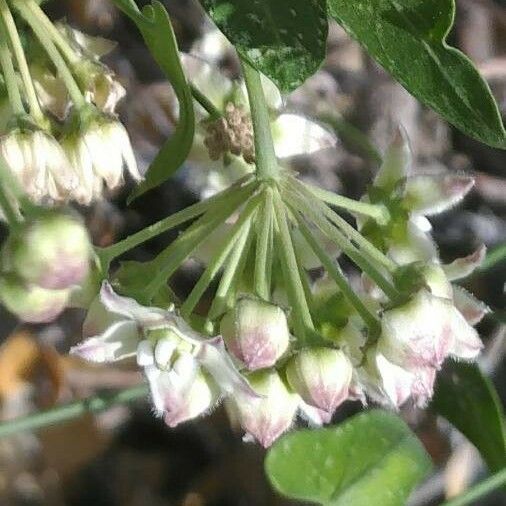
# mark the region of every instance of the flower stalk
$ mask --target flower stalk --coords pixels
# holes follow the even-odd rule
[[[24,52],[19,34],[13,17],[8,4],[6,0],[0,0],[0,14],[12,49],[14,53],[18,68],[23,82],[30,111],[33,118],[42,128],[45,124],[45,117],[40,105]]]
[[[63,57],[56,46],[50,33],[47,32],[43,25],[44,24],[38,11],[33,9],[33,2],[30,0],[27,2],[24,0],[16,0],[14,4],[18,11],[31,28],[37,38],[44,48],[48,56],[56,68],[60,77],[64,83],[74,104],[77,109],[83,109],[86,105],[86,101],[76,81],[68,67]]]
[[[246,62],[242,61],[242,68],[249,99],[254,135],[257,176],[259,180],[276,180],[279,176],[279,170],[275,152],[270,123],[269,113],[266,102],[259,72]]]
[[[130,403],[136,400],[146,397],[149,390],[145,383],[109,394],[102,393],[68,404],[0,423],[0,438],[9,436],[20,432],[33,431],[49,426],[59,424],[74,419],[78,418],[88,413],[99,413],[117,405]]]

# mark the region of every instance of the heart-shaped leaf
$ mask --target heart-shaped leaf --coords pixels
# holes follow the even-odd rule
[[[164,145],[147,171],[144,181],[130,195],[129,202],[168,179],[184,162],[192,146],[195,127],[192,92],[188,84],[180,62],[177,43],[168,14],[162,4],[157,1],[145,7],[141,13],[133,0],[114,0],[115,4],[136,24],[153,56],[166,75],[174,89],[179,102],[179,119],[175,132]]]
[[[499,398],[492,384],[481,372],[477,365],[449,361],[446,365],[444,370],[438,377],[436,389],[431,408],[444,417],[461,432],[476,446],[489,467],[493,471],[498,471],[506,467],[506,435],[504,421],[504,415]]]
[[[273,80],[282,91],[287,92],[294,90],[317,70],[325,57],[326,42],[328,27],[325,0],[201,0],[202,4],[215,23],[237,49],[241,56],[260,71]]]
[[[304,430],[286,435],[271,448],[266,459],[266,472],[274,487],[283,494],[296,499],[311,501],[325,505],[354,506],[404,506],[410,493],[417,483],[429,472],[432,464],[420,443],[401,419],[392,413],[378,410],[372,410],[358,415],[336,427],[314,430]]]
[[[439,113],[447,120],[468,135],[494,147],[506,148],[506,134],[497,105],[486,82],[482,79],[470,60],[462,53],[445,42],[455,17],[455,0],[333,0],[328,0],[329,13],[353,37],[358,40],[379,63],[414,96]]]

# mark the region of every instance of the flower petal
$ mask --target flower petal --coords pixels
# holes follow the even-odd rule
[[[133,321],[119,321],[111,325],[100,335],[88,338],[78,345],[70,349],[70,354],[76,355],[85,360],[98,363],[106,363],[118,361],[135,355],[139,342],[139,334],[137,326]]]
[[[443,266],[446,275],[449,280],[453,281],[465,278],[474,272],[474,270],[480,267],[486,255],[487,249],[485,245],[483,245],[473,253],[465,257],[459,258],[455,260],[451,263]]]
[[[467,176],[448,174],[441,175],[416,175],[408,178],[406,185],[405,201],[410,209],[414,212],[424,215],[432,215],[441,213],[449,209],[461,201],[474,185],[474,178]]]
[[[317,123],[297,114],[281,114],[271,125],[275,147],[276,154],[280,159],[303,154],[310,154],[327,148],[334,147],[336,143],[336,138],[334,134]]]
[[[459,312],[461,313],[469,324],[473,326],[477,325],[483,318],[487,314],[491,312],[490,308],[486,304],[479,300],[462,287],[454,285],[453,288],[453,297],[454,303]]]
[[[107,310],[134,320],[140,325],[145,328],[154,328],[172,323],[171,313],[162,309],[153,307],[145,307],[138,303],[135,299],[121,296],[115,293],[110,283],[104,280],[100,293],[100,300]]]
[[[374,180],[374,186],[381,188],[388,192],[393,191],[398,183],[408,175],[412,161],[412,152],[404,128],[399,127],[396,132],[384,156],[382,165]]]
[[[262,397],[253,390],[248,382],[240,373],[226,351],[222,337],[219,336],[202,343],[200,348],[196,356],[197,359],[202,365],[212,376],[223,392],[229,394],[234,393],[239,393],[250,398],[257,398]]]

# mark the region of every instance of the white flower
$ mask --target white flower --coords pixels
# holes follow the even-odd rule
[[[71,353],[94,362],[110,362],[136,355],[138,363],[144,370],[150,386],[156,413],[163,414],[169,426],[173,426],[205,411],[212,406],[221,394],[241,395],[246,399],[254,399],[258,397],[246,380],[238,371],[226,351],[221,336],[208,339],[194,331],[174,311],[141,306],[133,299],[116,295],[108,283],[104,282],[98,300],[93,304],[84,326],[84,334],[99,331],[98,335],[89,337],[81,344],[71,349]]]
[[[77,174],[60,146],[55,139],[48,134],[38,129],[25,129],[17,128],[0,138],[0,153],[3,158],[30,198],[37,203],[56,202],[62,202],[70,199],[78,185],[78,179]]]
[[[254,370],[273,366],[288,348],[289,344],[289,329],[285,312],[278,306],[259,299],[245,297],[237,301],[236,305],[223,318],[220,325],[220,330],[230,352],[250,370]]]
[[[290,385],[302,398],[306,403],[327,412],[331,415],[341,403],[347,399],[350,384],[352,377],[352,365],[350,361],[342,351],[326,348],[313,348],[302,350],[289,360],[286,370],[287,378]]]
[[[297,155],[310,154],[320,150],[335,146],[336,136],[318,123],[298,114],[286,113],[281,110],[283,104],[281,96],[275,85],[263,75],[262,82],[268,106],[274,118],[271,125],[276,155],[286,163],[286,159]],[[249,113],[249,105],[244,82],[234,82],[221,73],[216,67],[193,55],[182,54],[181,59],[187,75],[194,86],[205,95],[218,110],[225,113],[227,105],[231,103]],[[205,164],[208,181],[201,182],[204,188],[200,190],[208,196],[222,189],[252,170],[253,166],[247,163],[241,158],[230,154],[226,163],[211,160],[204,144],[206,136],[206,122],[207,114],[199,104],[194,104],[198,122],[194,143],[189,160],[199,164]]]
[[[88,274],[91,254],[91,245],[86,228],[80,221],[68,215],[61,213],[42,214],[39,218],[24,223],[22,229],[15,234],[11,235],[5,247],[3,261],[5,266],[14,271],[27,283],[32,284],[48,289],[65,289],[80,284]]]
[[[139,172],[128,134],[122,124],[113,118],[92,113],[91,117],[79,118],[79,125],[77,131],[66,134],[61,143],[67,154],[69,159],[79,175],[80,185],[74,196],[81,203],[88,204],[92,201],[101,198],[104,184],[111,190],[116,188],[123,183],[123,171],[124,165],[134,180],[138,181],[142,178]]]
[[[425,216],[432,216],[446,211],[461,201],[474,185],[474,179],[470,176],[450,173],[436,174],[423,174],[411,175],[412,155],[408,140],[403,129],[399,128],[385,154],[383,163],[375,179],[373,187],[364,200],[380,201],[388,206],[397,201],[394,210],[390,209],[393,221],[382,235],[389,256],[399,264],[405,264],[417,261],[440,262],[437,247],[430,235],[431,225]],[[388,235],[394,229],[393,238]],[[404,226],[404,233],[399,232]]]
[[[292,426],[294,418],[300,405],[300,397],[296,394],[289,391],[275,369],[270,370],[258,371],[248,375],[248,379],[253,389],[263,396],[258,398],[245,397],[240,394],[234,396],[233,403],[242,427],[246,432],[248,436],[252,437],[267,449],[275,440]]]
[[[385,311],[381,321],[381,334],[378,344],[378,350],[389,360],[407,369],[425,367],[440,368],[447,355],[469,360],[476,358],[483,346],[476,331],[468,324],[451,300],[435,296],[423,288],[406,303],[401,306]]]

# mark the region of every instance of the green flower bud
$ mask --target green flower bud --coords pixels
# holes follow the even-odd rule
[[[76,219],[65,214],[53,213],[41,217],[27,224],[20,233],[13,237],[7,245],[7,259],[8,267],[14,271],[27,283],[36,285],[42,288],[60,290],[79,284],[88,275],[90,259],[91,246],[87,231],[84,225]]]
[[[314,348],[302,351],[292,358],[287,366],[286,372],[289,384],[302,397],[305,402],[329,413],[333,413],[338,406],[348,397],[350,383],[352,376],[352,365],[350,361],[342,351],[328,348]]]
[[[255,370],[273,366],[288,348],[289,342],[289,332],[286,314],[280,307],[258,299],[244,298],[237,302],[236,306],[224,316],[221,322],[221,333],[230,352],[250,370]]]
[[[70,294],[70,290],[49,290],[35,286],[27,286],[20,280],[14,276],[11,275],[0,278],[0,299],[7,309],[18,317],[22,321],[30,323],[46,323],[54,320],[65,309]]]

